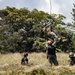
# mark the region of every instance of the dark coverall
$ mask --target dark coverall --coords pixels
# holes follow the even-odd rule
[[[48,45],[46,50],[48,57],[49,62],[51,65],[51,67],[53,63],[55,66],[58,66],[58,63],[56,53],[56,47],[55,47],[52,45]]]
[[[70,66],[75,65],[75,57],[70,57]]]
[[[24,56],[21,61],[21,64],[28,64],[28,57],[27,59],[28,55],[28,52],[26,52],[25,51]]]

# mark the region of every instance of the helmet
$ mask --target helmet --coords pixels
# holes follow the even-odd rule
[[[46,42],[48,43],[46,44],[51,45],[52,43],[52,41],[50,40]]]
[[[25,52],[24,55],[24,57],[27,57],[28,56],[28,52]]]
[[[69,57],[74,57],[74,53],[72,52],[70,52],[69,55]]]

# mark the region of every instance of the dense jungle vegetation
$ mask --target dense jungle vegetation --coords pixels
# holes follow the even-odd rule
[[[0,10],[0,51],[1,53],[18,52],[24,52],[25,50],[31,52],[41,52],[45,51],[45,45],[46,37],[50,38],[43,32],[43,28],[44,24],[50,24],[52,26],[52,30],[60,37],[62,38],[66,38],[68,40],[65,42],[61,42],[58,44],[57,51],[61,51],[68,52],[72,50],[75,51],[75,35],[72,31],[62,27],[64,25],[68,27],[70,26],[75,27],[74,24],[75,19],[74,18],[75,12],[74,14],[75,8],[72,9],[72,13],[71,13],[73,16],[73,23],[68,23],[66,24],[63,20],[67,18],[64,15],[60,14],[51,14],[51,15],[43,11],[40,11],[36,9],[34,9],[31,11],[26,8],[22,8],[18,9],[14,7],[10,7],[8,6],[4,9]]]

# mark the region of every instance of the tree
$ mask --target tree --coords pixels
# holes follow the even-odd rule
[[[57,26],[56,26],[54,30],[59,36],[59,37],[68,39],[64,42],[60,41],[58,45],[58,49],[59,47],[62,51],[66,52],[69,51],[67,52],[74,50],[75,49],[74,44],[75,46],[74,39],[75,41],[75,37],[72,31],[66,29],[59,25]]]
[[[63,26],[64,22],[63,21],[65,18],[66,17],[61,14],[56,14],[48,15],[50,14],[43,12],[45,11],[40,11],[36,9],[35,9],[31,11],[30,11],[26,8],[16,9],[18,8],[12,7],[12,8],[8,6],[4,9],[0,10],[0,16],[2,19],[0,21],[0,52],[4,51],[5,52],[22,52],[26,50],[31,51],[29,52],[34,51],[39,51],[39,52],[44,50],[45,48],[45,39],[50,37],[48,35],[44,33],[43,28],[44,25],[42,24],[46,24],[46,23],[53,26],[53,31],[54,31],[60,35],[61,37],[65,37],[65,36],[69,39],[71,35],[69,37],[69,33],[68,32],[68,36],[65,29],[59,26],[60,27],[55,27],[59,24],[62,24]],[[65,42],[65,47],[64,44],[60,43],[62,45],[61,48],[62,49],[64,48],[66,50],[69,48]],[[50,24],[50,19],[52,20]],[[72,45],[71,43],[70,46]]]

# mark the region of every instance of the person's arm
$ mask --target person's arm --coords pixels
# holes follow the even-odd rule
[[[48,60],[48,50],[46,46],[46,56]]]

